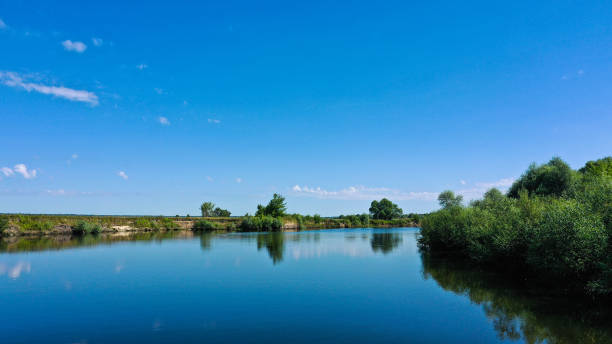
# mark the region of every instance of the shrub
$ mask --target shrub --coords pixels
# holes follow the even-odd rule
[[[209,221],[205,220],[198,220],[194,222],[192,229],[194,231],[205,231],[203,232],[213,231],[218,229],[216,225],[213,223]]]
[[[160,218],[159,221],[160,226],[167,231],[177,230],[181,228],[180,227],[177,223],[172,220],[168,218]]]
[[[2,235],[5,230],[8,229],[9,224],[8,217],[4,216],[0,216],[0,235]]]
[[[319,224],[321,221],[321,216],[317,214],[316,213],[313,217],[313,220],[315,224]]]
[[[72,232],[75,234],[81,235],[86,234],[95,234],[101,232],[102,229],[100,225],[96,223],[92,223],[84,221],[79,221],[76,225],[72,227]]]
[[[269,216],[260,216],[250,217],[251,216],[244,218],[240,225],[241,231],[250,232],[273,231],[279,231],[282,229],[283,223],[280,219]]]
[[[54,224],[50,221],[37,220],[30,216],[25,216],[21,215],[19,218],[19,226],[21,230],[26,231],[38,231],[42,232],[49,231],[54,228]]]

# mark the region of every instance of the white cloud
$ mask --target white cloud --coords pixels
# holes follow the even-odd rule
[[[77,158],[79,157],[78,154],[74,153],[76,154],[72,154],[71,157],[73,160],[79,159]]]
[[[473,188],[460,190],[456,191],[457,194],[463,195],[466,200],[471,200],[478,199],[483,197],[484,193],[492,188],[497,188],[502,190],[500,191],[504,191],[512,185],[515,180],[514,178],[504,178],[497,181],[491,182],[483,182],[475,183],[475,186]]]
[[[462,185],[466,185],[466,181],[464,180],[460,180],[460,182]]]
[[[238,183],[242,183],[243,179],[242,181],[242,178],[236,178],[236,182]]]
[[[144,69],[148,68],[148,65],[146,64],[140,64],[135,67],[140,70],[144,70]]]
[[[103,45],[103,40],[100,38],[94,38],[96,37],[92,38],[92,42],[94,46],[99,47]]]
[[[73,51],[79,53],[83,53],[87,48],[87,47],[83,42],[77,41],[66,40],[62,42],[61,43],[65,50],[69,51]]]
[[[57,196],[62,196],[66,195],[66,191],[63,189],[58,189],[56,190],[46,190],[46,193],[50,195]]]
[[[219,124],[221,121],[217,119],[214,119],[208,118],[208,123],[210,123]]]
[[[165,117],[161,116],[159,117],[158,118],[158,122],[163,125],[170,125],[170,121]]]
[[[2,167],[0,170],[6,177],[9,177],[14,175],[14,171],[11,169],[7,167]]]
[[[363,186],[351,186],[342,190],[332,191],[325,190],[319,187],[315,188],[304,186],[295,185],[292,190],[296,195],[300,195],[325,199],[354,200],[369,200],[385,198],[396,201],[407,200],[435,200],[438,194],[434,192],[406,192],[394,189],[381,187],[379,188],[371,188]]]
[[[116,174],[125,180],[129,179],[128,178],[128,175],[123,171],[120,171]]]
[[[33,91],[66,99],[73,101],[83,102],[88,103],[94,106],[98,105],[98,98],[94,93],[83,90],[77,90],[64,87],[50,86],[28,82],[22,76],[17,73],[0,71],[0,83],[6,86],[24,89],[29,92]]]
[[[1,19],[0,20],[0,29],[6,29],[8,27],[5,22]]]
[[[206,177],[206,178],[208,182],[213,182],[213,178],[209,176]]]
[[[28,170],[25,164],[17,164],[16,166],[15,164],[13,171],[16,173],[20,174],[26,179],[30,179],[35,178],[37,174],[37,170],[36,169]]]
[[[165,93],[163,89],[159,88],[154,88],[154,90],[157,94],[161,95]]]

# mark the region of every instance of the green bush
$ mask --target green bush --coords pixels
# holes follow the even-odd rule
[[[2,235],[5,230],[8,229],[9,224],[8,217],[4,216],[0,216],[0,235]]]
[[[241,231],[246,232],[251,232],[274,231],[279,231],[282,229],[283,223],[280,219],[270,216],[257,216],[253,217],[249,216],[244,218],[240,225]]]
[[[213,223],[209,221],[205,220],[198,220],[194,222],[192,229],[194,231],[205,231],[203,232],[213,231],[218,229],[216,225]]]
[[[38,231],[43,232],[50,231],[54,226],[53,222],[46,220],[37,220],[31,216],[19,215],[19,226],[22,231]]]
[[[180,226],[175,222],[171,219],[162,217],[162,218],[159,219],[159,224],[163,229],[167,231],[171,231],[180,229]]]
[[[96,223],[92,223],[84,221],[79,221],[76,225],[72,227],[72,232],[75,234],[81,235],[86,234],[95,234],[101,232],[102,229],[100,225]]]
[[[536,279],[574,291],[581,290],[594,295],[612,294],[612,178],[603,172],[579,173],[567,170],[561,160],[552,159],[550,164],[537,167],[532,165],[506,196],[494,189],[488,191],[481,200],[474,201],[468,207],[448,206],[425,216],[422,220],[422,228],[419,243],[421,249],[435,251],[454,251],[474,261],[494,266],[498,269],[511,269],[530,274]]]

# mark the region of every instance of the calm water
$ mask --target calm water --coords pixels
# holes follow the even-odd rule
[[[459,266],[446,260],[422,256],[417,249],[418,230],[411,229],[311,231],[296,233],[228,234],[193,236],[188,233],[167,235],[143,234],[132,237],[100,237],[4,240],[0,246],[0,343],[117,343],[154,342],[177,343],[254,342],[277,343],[369,343],[373,342],[434,343],[611,343],[612,326],[607,308],[594,309],[571,300],[547,299],[525,293],[493,275]]]

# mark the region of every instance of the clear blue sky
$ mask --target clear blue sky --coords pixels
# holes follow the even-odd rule
[[[371,199],[387,196],[408,212],[436,209],[435,194],[447,188],[474,198],[489,186],[505,187],[532,162],[544,162],[558,154],[575,168],[612,152],[612,1],[553,1],[481,2],[431,1],[421,6],[407,1],[357,2],[218,1],[209,3],[184,2],[70,1],[1,1],[0,6],[0,136],[0,212],[119,214],[197,214],[200,202],[210,200],[240,216],[279,192],[287,197],[290,212],[330,215],[367,212]]]

